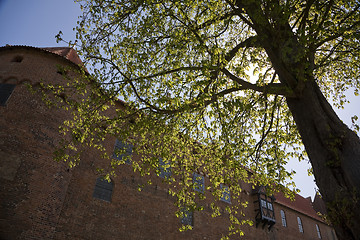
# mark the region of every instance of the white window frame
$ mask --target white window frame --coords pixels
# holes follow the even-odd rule
[[[316,224],[316,228],[318,237],[319,239],[323,238],[321,236],[321,234],[318,224]]]
[[[300,233],[304,233],[304,231],[301,219],[298,215],[297,218],[297,219],[299,230]]]
[[[283,227],[287,227],[286,216],[284,210],[281,209],[280,212],[282,224]]]

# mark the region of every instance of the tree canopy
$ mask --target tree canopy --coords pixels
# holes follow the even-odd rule
[[[177,1],[155,0],[125,0],[120,1],[94,0],[80,2],[83,12],[76,28],[80,53],[95,82],[96,87],[85,101],[72,105],[76,111],[73,120],[66,122],[63,129],[73,135],[73,141],[63,145],[77,150],[76,145],[88,145],[104,150],[101,141],[108,133],[135,145],[133,150],[144,156],[141,161],[133,163],[134,168],[145,174],[158,171],[159,157],[171,167],[174,176],[169,182],[181,186],[180,190],[173,190],[179,206],[185,204],[193,209],[200,209],[195,200],[197,194],[192,190],[191,173],[202,172],[208,176],[215,196],[220,199],[220,184],[228,185],[232,194],[237,197],[241,191],[241,181],[249,182],[290,194],[291,174],[283,167],[291,159],[311,159],[315,177],[325,201],[335,206],[332,212],[335,219],[340,214],[337,195],[323,188],[326,175],[331,175],[338,187],[336,191],[344,191],[348,200],[358,196],[360,183],[353,175],[342,174],[339,181],[339,169],[346,173],[347,163],[359,160],[360,152],[354,150],[360,143],[359,138],[340,121],[328,103],[329,99],[338,107],[342,107],[347,101],[345,93],[349,88],[358,96],[360,87],[360,44],[360,2],[354,1],[323,0],[319,1],[257,0],[182,0]],[[347,216],[343,223],[333,223],[339,236],[356,236],[353,224],[354,218]],[[126,102],[126,110],[110,116],[103,113],[117,98]],[[104,154],[113,168],[122,163]],[[232,224],[237,224],[236,214],[229,209]],[[358,200],[351,200],[349,210],[359,206]],[[86,91],[85,84],[76,82],[77,89]],[[348,134],[355,145],[345,144]],[[354,130],[360,130],[354,117]],[[351,157],[347,157],[351,151],[356,151]],[[59,154],[63,158],[67,158],[67,154]]]

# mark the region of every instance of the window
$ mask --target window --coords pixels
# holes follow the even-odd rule
[[[228,186],[221,184],[220,186],[222,191],[222,195],[220,200],[228,203],[232,203],[231,202],[230,190]]]
[[[18,55],[19,56],[15,56],[11,61],[12,62],[20,62],[18,63],[22,62],[23,58],[22,56]]]
[[[261,208],[263,217],[264,217],[268,218],[273,219],[275,218],[274,214],[273,205],[271,201],[271,199],[267,198],[263,199],[262,197],[260,200],[261,204]]]
[[[256,218],[256,227],[258,227],[261,223],[263,228],[267,225],[269,230],[273,227],[276,222],[275,217],[273,202],[274,201],[274,197],[269,197],[262,191],[261,190],[257,192],[257,200],[253,202],[256,203],[255,209],[256,213],[255,220]]]
[[[268,210],[273,211],[273,204],[269,202],[267,202],[267,206]]]
[[[282,210],[280,210],[280,213],[282,222],[282,226],[285,227],[287,226],[285,212]]]
[[[108,181],[102,177],[98,177],[96,181],[94,190],[93,195],[93,197],[99,199],[109,202],[111,202],[111,199],[113,187],[113,183]]]
[[[163,178],[170,178],[171,174],[171,166],[165,162],[162,158],[159,158],[159,172],[160,170],[159,176]]]
[[[320,230],[318,224],[316,224],[316,227],[318,238],[321,239],[321,235]]]
[[[195,173],[194,172],[193,178],[194,190],[200,192],[200,193],[204,193],[204,177],[202,175]]]
[[[132,144],[127,144],[122,142],[117,139],[115,145],[113,156],[113,158],[117,159],[118,160],[124,160],[125,162],[126,163],[131,164],[131,158],[133,146]]]
[[[193,226],[193,211],[190,210],[185,207],[181,209],[181,223],[185,225],[188,225]]]
[[[6,106],[6,104],[12,93],[15,87],[15,85],[13,84],[5,84],[1,83],[0,86],[0,106]]]
[[[301,217],[297,217],[298,225],[300,234],[301,233],[303,233],[304,232],[301,219],[299,218]]]

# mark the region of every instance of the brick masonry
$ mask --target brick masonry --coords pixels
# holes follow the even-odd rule
[[[95,150],[86,151],[81,157],[82,161],[76,168],[70,169],[63,163],[57,163],[52,159],[54,149],[62,137],[58,133],[58,125],[69,117],[69,113],[58,109],[46,107],[38,95],[30,93],[24,83],[28,82],[33,84],[41,80],[49,82],[62,82],[62,76],[57,72],[58,65],[73,66],[81,62],[75,51],[67,48],[57,48],[47,49],[57,54],[41,49],[20,46],[0,48],[0,83],[14,83],[16,87],[6,106],[0,109],[0,239],[134,239],[164,239],[219,239],[227,231],[229,222],[226,215],[212,219],[209,202],[204,201],[205,211],[194,213],[194,230],[179,233],[180,221],[175,215],[174,199],[169,195],[167,186],[158,176],[151,176],[153,184],[144,187],[142,191],[138,191],[138,186],[148,181],[132,171],[130,165],[119,166],[116,178],[112,179],[114,184],[111,203],[93,198],[95,182],[99,175],[94,168],[98,166],[106,166]],[[258,227],[244,226],[245,239],[318,239],[315,223],[319,226],[323,239],[336,239],[332,229],[317,217],[293,203],[278,200],[274,205],[276,223],[271,231]],[[244,185],[245,192],[241,197],[249,202],[249,207],[244,210],[246,216],[254,221],[255,217],[254,203],[255,196],[251,195],[251,187]],[[280,209],[286,212],[287,227],[281,226]],[[114,148],[115,140],[110,138],[105,142],[110,152]],[[298,215],[302,220],[304,233],[299,232],[297,220]],[[311,204],[310,200],[298,196],[298,202]],[[220,202],[222,209],[229,203]],[[234,239],[240,239],[237,235]]]

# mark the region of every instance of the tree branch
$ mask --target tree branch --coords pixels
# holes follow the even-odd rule
[[[249,47],[258,47],[262,46],[257,42],[258,37],[256,36],[251,36],[242,42],[237,45],[232,49],[225,55],[225,59],[227,62],[231,61],[236,54],[239,50],[240,48]]]
[[[181,67],[173,69],[167,70],[162,71],[155,74],[141,77],[139,77],[131,80],[139,80],[143,79],[152,78],[165,75],[168,74],[175,73],[173,72],[186,71],[203,70],[206,68],[204,67],[195,67],[197,66],[192,67],[188,66],[190,67]]]
[[[281,95],[288,97],[293,97],[295,96],[292,91],[283,84],[281,83],[270,83],[263,86],[259,86],[246,81],[234,75],[226,69],[224,68],[220,70],[228,77],[235,82],[239,84],[240,84],[243,89],[248,89],[252,90],[266,94],[270,94]]]

